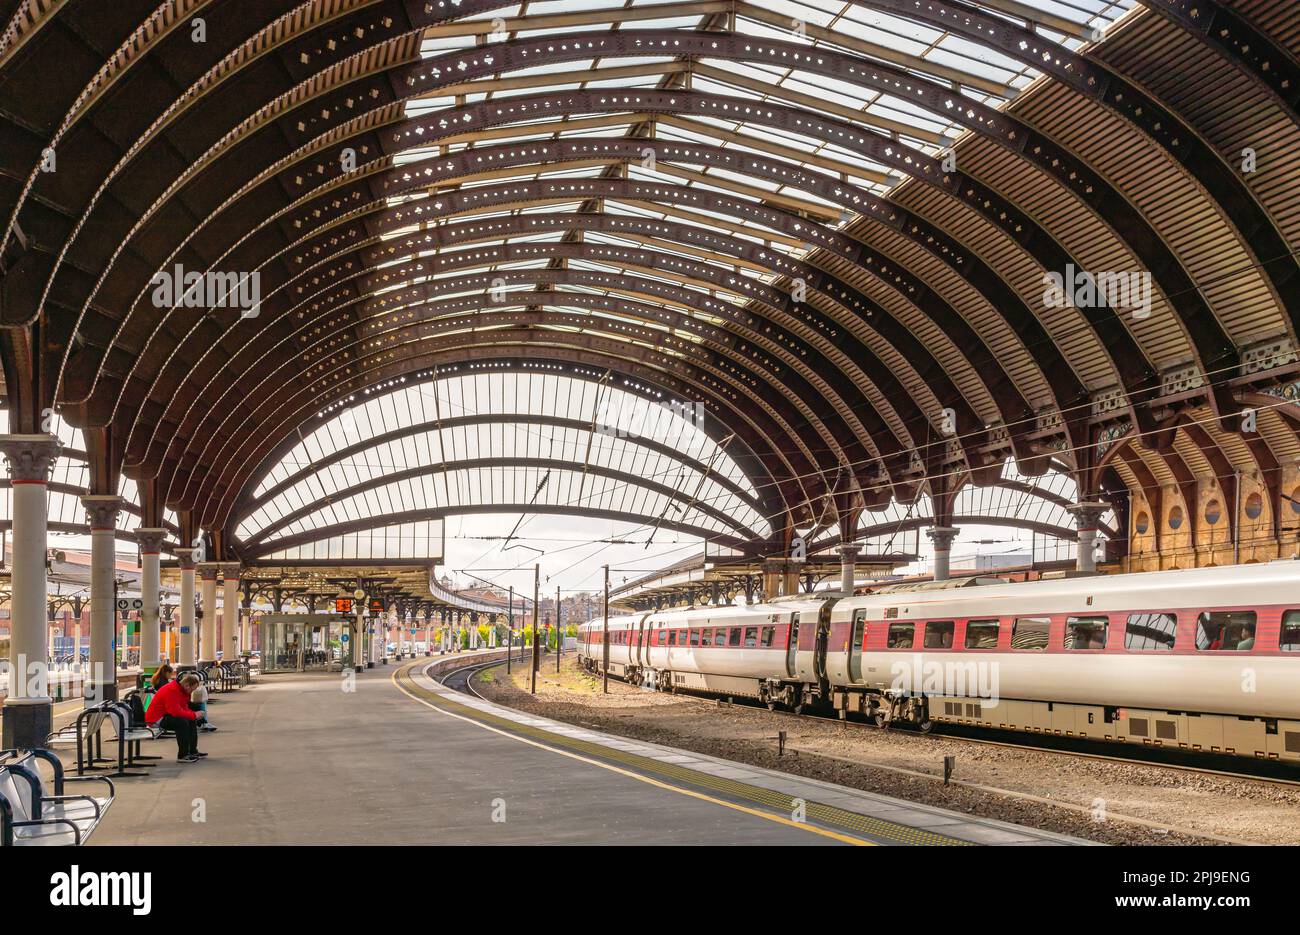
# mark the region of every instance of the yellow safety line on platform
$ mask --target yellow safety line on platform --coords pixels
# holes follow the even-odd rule
[[[391,678],[395,686],[410,697],[448,716],[468,721],[486,729],[534,746],[624,775],[652,785],[843,842],[863,846],[871,846],[878,843],[751,808],[678,786],[587,756],[518,735],[524,733],[546,738],[552,742],[623,762],[638,769],[674,776],[695,785],[704,785],[776,808],[793,812],[795,803],[792,797],[773,791],[571,738],[523,724],[464,705],[417,685],[409,673],[422,663],[416,662],[394,672]],[[877,835],[901,843],[929,845],[966,845],[970,842],[856,813],[808,800],[804,805],[807,815],[815,820],[841,825],[857,832]],[[413,691],[404,687],[398,676],[405,678]],[[446,708],[453,707],[465,713],[456,713]]]
[[[643,782],[650,785],[788,826],[858,846],[872,846],[876,843],[806,824],[710,796],[706,794],[683,788],[609,764],[523,737],[515,733],[488,725],[477,717],[453,713],[407,690],[398,680],[399,675],[409,676],[411,665],[394,673],[391,678],[398,689],[413,699],[447,716],[472,723],[477,726],[517,741]],[[483,713],[444,698],[412,682],[415,691],[429,694],[441,704],[456,705],[479,716]]]

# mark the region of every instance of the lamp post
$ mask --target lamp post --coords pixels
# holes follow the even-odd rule
[[[538,617],[540,590],[540,565],[535,563],[535,577],[533,619],[532,658],[530,668],[530,693],[535,694],[536,690],[536,678],[539,665],[539,622]]]
[[[603,676],[603,693],[608,695],[609,653],[608,629],[609,609],[609,565],[604,565],[604,588],[602,636]]]
[[[507,674],[509,675],[511,671],[511,665],[513,641],[513,607],[514,589],[512,585],[509,589],[509,598],[507,622]]]

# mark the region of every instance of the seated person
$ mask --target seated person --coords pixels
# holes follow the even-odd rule
[[[217,731],[216,726],[211,724],[207,711],[208,694],[205,685],[200,681],[190,694],[190,707],[197,715],[197,725],[199,730],[207,732]]]
[[[156,692],[173,679],[175,671],[171,665],[167,663],[163,663],[154,673],[151,681],[152,691]]]
[[[146,713],[146,723],[160,726],[175,733],[178,749],[178,762],[193,763],[208,755],[197,750],[197,728],[196,714],[190,708],[189,700],[190,694],[200,683],[198,676],[187,672],[178,680],[170,681],[156,692],[152,698]]]

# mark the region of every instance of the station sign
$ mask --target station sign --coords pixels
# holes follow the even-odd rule
[[[335,612],[341,614],[353,614],[353,598],[340,597],[335,599],[334,603],[335,607]]]
[[[381,614],[385,612],[384,601],[380,598],[372,598],[369,603],[369,612],[372,614]]]
[[[118,611],[123,612],[134,610],[141,610],[143,607],[143,601],[139,598],[134,599],[120,598],[116,600],[116,607]]]

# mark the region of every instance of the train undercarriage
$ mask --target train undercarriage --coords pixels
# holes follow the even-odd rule
[[[759,679],[677,672],[646,667],[611,664],[610,675],[632,685],[658,691],[683,692],[720,697],[741,697],[755,699],[772,710],[783,709],[797,714],[815,711],[826,714],[838,712],[841,717],[860,716],[883,728],[891,726],[906,726],[929,733],[934,723],[930,716],[928,700],[922,696],[910,696],[903,693],[865,689],[849,689],[778,679]],[[581,661],[584,668],[593,674],[600,673],[599,661],[584,657]]]

